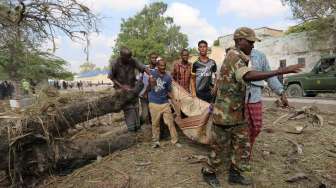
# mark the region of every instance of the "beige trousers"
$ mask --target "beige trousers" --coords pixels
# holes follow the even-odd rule
[[[178,138],[174,122],[173,116],[170,105],[171,104],[167,103],[161,104],[149,103],[149,108],[151,116],[152,122],[152,135],[153,141],[159,141],[160,137],[160,120],[162,116],[164,122],[168,127],[171,137],[171,142],[174,144],[178,142]]]

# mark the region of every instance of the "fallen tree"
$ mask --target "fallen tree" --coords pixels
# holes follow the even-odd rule
[[[122,149],[131,145],[135,142],[134,136],[124,131],[111,135],[107,138],[94,140],[86,143],[80,143],[60,139],[67,135],[68,130],[74,128],[77,124],[109,113],[118,112],[122,109],[125,104],[135,99],[143,86],[140,82],[133,91],[128,93],[118,92],[100,97],[94,100],[83,101],[61,107],[57,107],[52,103],[45,104],[40,108],[41,113],[12,119],[2,123],[0,135],[0,170],[6,170],[12,184],[24,186],[34,186],[29,180],[38,178],[48,172],[56,170],[71,164],[75,161],[86,161],[94,159],[98,156],[104,156],[115,150]]]

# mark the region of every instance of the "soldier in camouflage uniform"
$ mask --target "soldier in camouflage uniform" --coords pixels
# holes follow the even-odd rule
[[[221,68],[213,92],[216,93],[216,99],[213,105],[213,118],[214,130],[217,136],[215,147],[215,151],[222,161],[229,159],[229,176],[228,180],[230,184],[235,183],[245,185],[250,185],[252,182],[247,172],[251,170],[249,162],[250,146],[248,135],[248,126],[244,116],[245,91],[246,91],[245,83],[253,80],[262,80],[274,76],[283,74],[299,72],[303,66],[301,65],[293,65],[280,70],[265,72],[261,72],[253,70],[248,66],[250,53],[254,46],[254,42],[259,40],[256,36],[254,31],[249,28],[243,27],[237,29],[234,33],[235,47],[229,49]]]

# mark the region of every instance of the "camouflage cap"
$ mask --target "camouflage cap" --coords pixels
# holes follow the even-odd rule
[[[258,37],[257,39],[255,32],[251,28],[245,27],[241,27],[237,29],[236,29],[234,33],[234,39],[242,39],[242,38],[247,40],[256,42],[256,41],[260,42],[261,41]]]

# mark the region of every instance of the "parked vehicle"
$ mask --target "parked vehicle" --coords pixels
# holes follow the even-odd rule
[[[319,93],[323,93],[336,92],[336,55],[324,57],[320,59],[309,73],[298,74],[296,75],[291,75],[284,78],[284,83],[288,97],[303,97],[301,96],[315,97]]]

